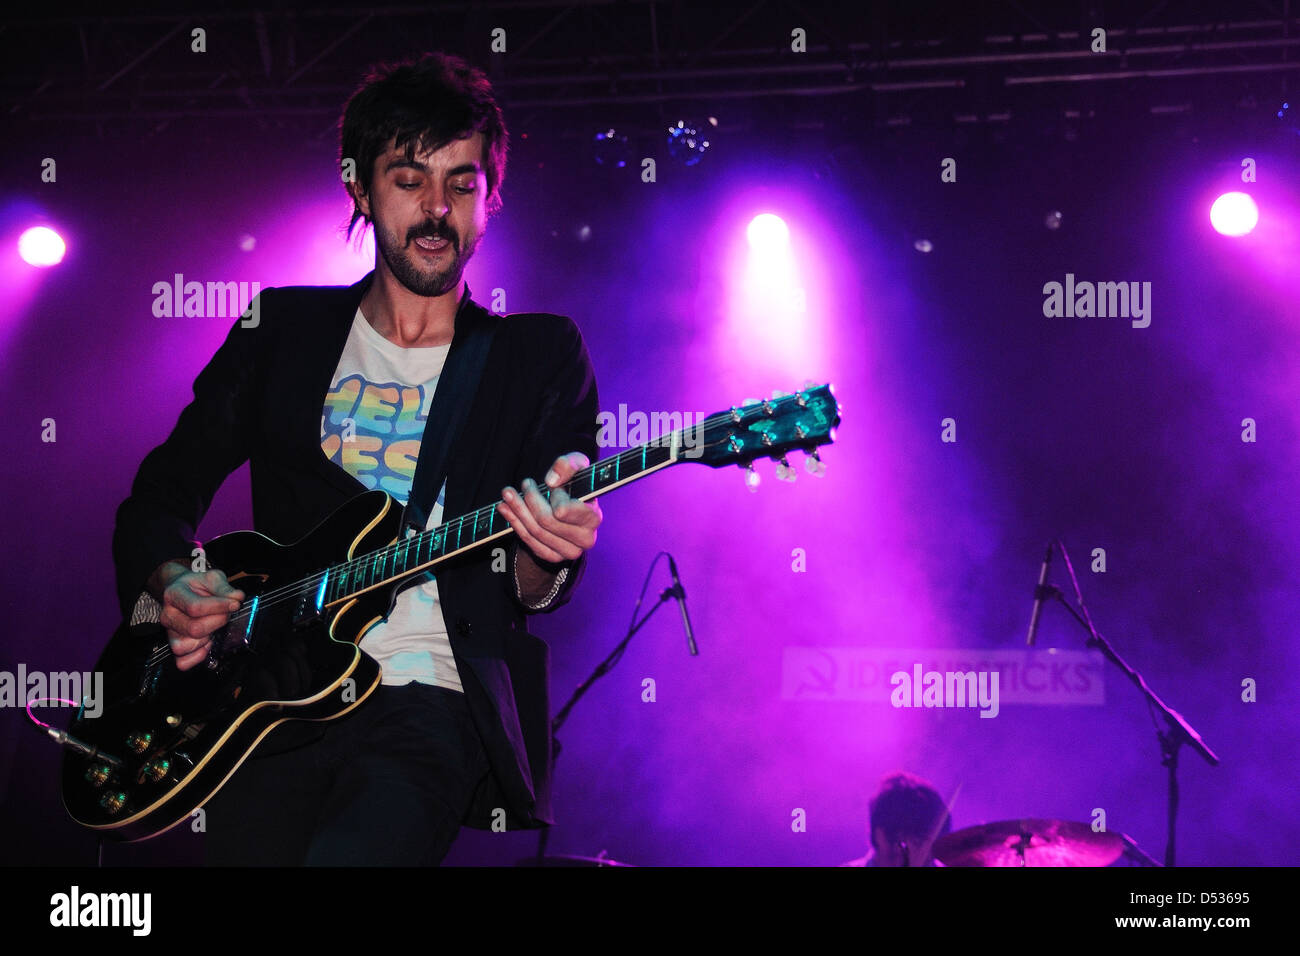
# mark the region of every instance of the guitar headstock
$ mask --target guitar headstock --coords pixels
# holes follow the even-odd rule
[[[702,426],[703,435],[697,446],[686,450],[681,458],[715,467],[736,464],[748,469],[747,481],[752,489],[757,486],[757,474],[751,466],[756,459],[767,458],[778,460],[777,478],[794,481],[794,472],[786,458],[789,452],[800,449],[809,455],[806,464],[810,472],[818,476],[826,470],[817,453],[818,446],[834,442],[836,426],[840,424],[839,405],[829,384],[815,385],[809,383],[793,394],[776,393],[768,400],[754,400],[707,417]]]

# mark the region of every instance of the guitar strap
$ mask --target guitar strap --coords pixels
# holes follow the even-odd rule
[[[476,393],[491,345],[501,318],[471,300],[468,285],[456,318],[453,340],[438,382],[426,421],[410,493],[403,515],[402,529],[405,536],[413,528],[417,533],[424,531],[438,491],[450,467],[450,457]]]

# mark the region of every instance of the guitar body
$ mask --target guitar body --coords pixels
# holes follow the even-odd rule
[[[103,676],[103,699],[93,703],[97,717],[82,708],[61,740],[69,749],[61,770],[64,806],[77,823],[118,839],[139,840],[161,833],[186,819],[218,790],[266,735],[285,721],[328,721],[356,708],[380,684],[380,667],[357,647],[366,632],[385,616],[395,587],[439,563],[513,533],[491,503],[399,540],[402,508],[385,492],[376,489],[352,499],[297,543],[285,547],[253,531],[228,534],[206,543],[205,558],[247,596],[226,626],[215,633],[207,662],[183,673],[177,669],[162,626],[121,624],[95,667]],[[672,465],[690,460],[716,468],[734,464],[749,467],[761,457],[780,460],[778,476],[793,480],[786,453],[803,451],[812,475],[825,472],[816,450],[832,441],[841,416],[830,385],[809,386],[721,411],[696,424],[579,469],[562,486],[569,498],[586,501]],[[544,498],[552,491],[539,481]]]
[[[288,720],[323,721],[343,715],[363,702],[380,683],[380,666],[357,646],[367,630],[386,615],[394,583],[354,595],[335,607],[323,607],[322,594],[301,584],[324,570],[394,543],[400,530],[402,506],[380,489],[353,498],[297,543],[285,546],[249,530],[223,535],[204,544],[207,565],[221,569],[247,599],[226,626],[214,633],[208,661],[182,673],[177,667],[162,626],[121,624],[95,666],[103,675],[103,700],[96,702],[99,715],[91,718],[83,706],[67,733],[100,753],[95,756],[69,750],[62,765],[62,792],[66,810],[79,823],[113,838],[131,841],[154,836],[178,824],[204,804],[273,728]]]

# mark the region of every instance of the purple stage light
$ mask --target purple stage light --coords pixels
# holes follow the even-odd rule
[[[44,226],[28,228],[19,238],[18,247],[21,258],[30,265],[38,267],[49,267],[61,262],[66,251],[66,244],[56,231]]]
[[[737,385],[758,377],[767,389],[779,387],[781,382],[828,376],[826,347],[829,328],[825,315],[826,298],[833,283],[828,271],[834,237],[823,212],[798,191],[774,190],[768,183],[750,186],[737,183],[728,199],[720,203],[713,218],[708,242],[723,294],[721,301],[724,319],[718,331],[724,336],[718,343],[740,374],[734,381]]]
[[[789,245],[789,230],[784,220],[775,214],[763,213],[754,217],[748,225],[746,234],[748,243],[755,251],[763,253],[775,253]]]
[[[745,232],[748,247],[738,303],[745,318],[739,320],[754,346],[760,353],[789,355],[803,335],[807,309],[805,288],[792,246],[789,227],[781,217],[771,213],[760,213],[750,220]]]
[[[1216,231],[1226,236],[1237,237],[1246,235],[1253,231],[1259,221],[1259,211],[1254,201],[1248,194],[1240,192],[1228,192],[1218,197],[1213,204],[1210,211],[1211,222]]]

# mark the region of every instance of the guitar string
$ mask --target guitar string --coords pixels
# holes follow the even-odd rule
[[[641,456],[643,449],[654,447],[668,447],[671,441],[683,444],[686,431],[704,429],[706,436],[705,445],[714,443],[707,440],[707,431],[725,422],[728,426],[734,423],[731,410],[710,416],[694,426],[678,430],[654,440],[657,444],[647,443],[588,466],[580,475],[593,473],[616,464],[621,467],[625,460],[634,460]],[[409,540],[388,545],[361,558],[357,558],[329,568],[329,572],[352,571],[359,564],[371,565],[380,554],[385,562],[390,553],[395,557],[398,548],[404,548],[409,555]],[[462,531],[466,521],[473,520],[475,529],[480,520],[490,517],[497,507],[494,503],[450,521],[439,527],[421,532],[420,536],[435,535],[443,528],[449,529],[443,540],[447,540],[451,530]],[[299,583],[304,586],[286,596],[294,598],[318,588],[320,577],[314,576]],[[576,476],[561,487],[568,493],[572,486],[580,486],[586,483],[585,478]],[[798,400],[796,396],[786,396],[775,401],[778,406]],[[552,489],[539,488],[548,501]],[[287,585],[286,590],[295,586]],[[507,527],[507,532],[514,531]]]
[[[471,529],[487,524],[489,515],[497,509],[494,502],[446,522],[434,529],[429,529],[409,539],[389,544],[362,557],[352,559],[330,567],[327,572],[336,578],[349,575],[361,566],[382,565],[400,549],[411,550],[410,542],[417,537],[427,540],[430,535],[434,541],[442,531],[442,541],[451,541],[455,532],[463,532],[465,524],[471,522]],[[259,608],[299,597],[319,589],[321,579],[326,572],[318,573],[260,596],[269,600],[259,601]],[[596,463],[605,466],[615,463],[623,464],[623,457],[640,457],[640,448],[621,453],[607,462]],[[560,487],[568,493],[572,492],[577,483],[572,479]],[[540,486],[538,491],[549,501],[553,489]],[[587,472],[597,470],[594,465],[582,471]],[[447,557],[445,552],[430,560]],[[500,530],[514,532],[507,523],[506,528]],[[474,546],[472,540],[466,547]]]
[[[259,608],[297,598],[319,588],[321,578],[325,572],[321,572],[260,596]],[[329,573],[336,575],[350,574],[360,566],[382,563],[396,554],[396,549],[404,547],[410,552],[409,540],[390,544],[359,558],[350,559],[328,569]],[[485,522],[497,506],[493,503],[452,519],[434,529],[427,529],[417,537],[432,535],[436,541],[438,532],[446,530],[441,540],[450,540],[451,532],[463,532],[466,522],[473,521],[472,529]],[[561,486],[568,494],[577,486],[585,483],[590,474],[616,464],[620,467],[628,461],[640,458],[643,449],[655,447],[647,443],[594,463],[581,471],[582,479],[576,476]],[[731,416],[729,412],[715,415],[704,422],[706,430]],[[682,437],[684,429],[656,439],[660,447],[669,447],[664,441]],[[543,486],[538,490],[549,500],[552,490]]]
[[[337,575],[344,571],[350,573],[359,566],[374,564],[379,555],[396,557],[397,549],[405,547],[409,555],[409,541],[413,539],[392,543],[363,557],[351,559],[293,583],[256,596],[258,611],[318,591],[324,574]],[[622,465],[626,459],[640,458],[643,449],[668,446],[664,440],[683,439],[687,431],[702,428],[706,431],[720,424],[735,424],[730,410],[709,417],[689,429],[680,429],[654,440],[657,444],[647,443],[588,466],[580,474],[590,473],[614,464]],[[435,535],[440,531],[463,531],[466,521],[474,520],[473,528],[496,509],[496,502],[452,519],[436,528],[427,530],[416,536]],[[248,601],[233,613],[227,624],[244,618],[241,612],[252,607]],[[582,484],[575,478],[561,486],[567,494],[575,484]],[[774,400],[777,406],[795,401],[794,395]],[[542,487],[538,489],[548,501],[552,490]],[[514,533],[507,523],[506,534]],[[450,534],[444,533],[443,540],[448,540]]]
[[[320,572],[294,583],[258,596],[258,609],[276,605],[288,600],[293,600],[319,589],[321,580],[326,572]],[[363,557],[352,559],[326,569],[329,574],[336,574],[345,570],[350,572],[360,565],[372,565],[379,555],[396,557],[396,549],[404,547],[410,551],[409,540],[393,543]],[[432,534],[442,530],[462,530],[466,521],[475,520],[475,528],[478,522],[485,519],[496,507],[496,503],[480,508],[447,522],[435,529],[425,530],[420,536]],[[643,448],[656,447],[647,443],[596,463],[583,470],[585,474],[616,463],[620,465],[627,459],[639,458]],[[710,417],[690,428],[698,430],[702,425],[706,431],[721,423],[734,424],[729,410]],[[665,439],[681,438],[686,430],[682,429],[656,439],[660,447],[666,447]],[[573,486],[584,482],[572,479],[562,486],[567,493]],[[792,401],[793,395],[777,400],[778,405]],[[232,616],[232,620],[243,619],[237,610]],[[544,489],[543,494],[548,500],[552,489]],[[508,525],[504,530],[508,534],[514,531]],[[247,603],[240,610],[247,608]]]
[[[350,575],[361,566],[382,565],[400,549],[417,552],[423,545],[410,545],[416,538],[437,540],[442,531],[441,541],[450,541],[457,532],[463,532],[466,524],[470,523],[471,529],[487,525],[489,516],[496,510],[496,502],[470,512],[406,540],[389,544],[360,558],[355,558],[329,568],[328,573],[336,578]],[[322,578],[326,572],[319,572],[301,580],[258,596],[258,610],[301,597],[319,589]],[[640,460],[641,450],[639,446],[583,469],[583,474],[616,464],[620,466],[632,459]],[[560,487],[569,494],[587,481],[572,479]],[[548,502],[553,490],[540,485],[539,491]],[[231,620],[242,619],[240,612],[249,608],[248,602],[233,614]],[[515,531],[508,524],[494,532],[511,534]],[[434,563],[446,557],[446,552],[430,558]],[[476,543],[472,541],[465,547],[471,547]]]

